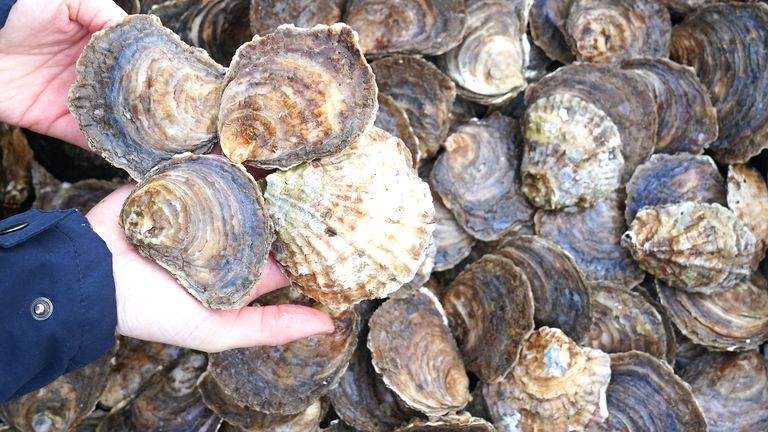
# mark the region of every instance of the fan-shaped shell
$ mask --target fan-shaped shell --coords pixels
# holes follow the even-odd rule
[[[470,254],[475,243],[475,239],[467,233],[455,219],[452,212],[444,205],[441,198],[433,191],[433,202],[435,209],[434,229],[433,236],[437,250],[435,257],[434,271],[443,271],[452,268],[460,262]]]
[[[208,307],[219,309],[242,308],[248,301],[254,285],[259,279],[274,236],[259,187],[250,175],[239,165],[233,164],[222,156],[184,154],[155,168],[133,191],[125,201],[121,214],[121,224],[129,241],[144,255],[152,259],[171,272],[188,291]]]
[[[413,167],[418,168],[421,156],[418,138],[417,138],[406,113],[397,103],[393,98],[383,93],[378,93],[378,110],[374,125],[379,128],[402,140],[410,152],[413,159]]]
[[[257,37],[238,49],[227,74],[219,112],[218,127],[223,152],[234,162],[244,162],[263,168],[277,168],[286,169],[317,158],[333,155],[348,147],[373,123],[377,109],[377,91],[373,75],[360,50],[355,32],[343,23],[330,26],[319,25],[311,29],[302,29],[286,25],[263,37]]]
[[[728,170],[727,185],[727,199],[729,208],[734,211],[735,215],[756,238],[756,261],[762,260],[768,247],[768,206],[768,188],[762,174],[755,169],[745,165],[730,165]]]
[[[571,63],[574,58],[566,41],[563,33],[566,19],[573,0],[533,0],[529,13],[529,22],[530,32],[533,42],[545,52],[547,56],[564,64]]]
[[[342,17],[346,0],[250,0],[250,18],[251,30],[254,35],[265,35],[273,31],[282,24],[292,24],[298,27],[310,28],[318,24],[330,25],[342,21]]]
[[[496,430],[492,424],[483,419],[474,417],[466,413],[462,413],[457,415],[456,414],[433,418],[426,420],[417,419],[412,421],[407,425],[397,429],[396,432],[425,432],[429,431],[438,432],[495,432]]]
[[[216,111],[221,99],[222,81],[225,70],[208,57],[205,51],[187,46],[171,31],[163,27],[155,16],[134,15],[113,26],[94,34],[77,63],[77,80],[69,91],[69,107],[92,148],[100,153],[115,166],[125,169],[135,179],[139,180],[160,162],[185,151],[206,152],[216,140]]]

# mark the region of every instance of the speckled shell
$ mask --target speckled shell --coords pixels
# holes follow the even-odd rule
[[[221,99],[222,83],[225,69],[210,59],[204,51],[187,46],[171,31],[163,27],[155,16],[132,15],[115,25],[94,34],[77,63],[77,80],[69,92],[69,108],[76,118],[92,149],[100,153],[115,166],[125,169],[134,179],[139,180],[158,163],[186,151],[205,152],[217,141],[216,112]]]
[[[733,212],[718,204],[704,204],[687,201],[682,203],[642,208],[621,240],[628,248],[642,269],[673,286],[693,292],[711,293],[727,290],[749,275],[758,266],[753,261],[755,250],[755,237],[738,221]]]
[[[360,50],[355,32],[343,23],[330,26],[319,25],[311,29],[303,29],[286,25],[263,37],[256,36],[253,40],[239,48],[226,75],[219,113],[218,124],[222,150],[233,162],[244,162],[258,167],[287,169],[307,161],[335,154],[348,147],[373,123],[377,109],[377,91],[373,75]]]
[[[437,432],[495,432],[496,430],[492,424],[483,419],[474,417],[466,413],[462,413],[457,415],[456,414],[432,418],[428,420],[417,419],[412,421],[407,425],[397,429],[395,432],[426,432],[430,431]]]
[[[524,432],[539,431],[555,432],[566,431],[585,431],[589,425],[602,422],[607,416],[606,391],[611,375],[609,355],[598,350],[580,347],[557,328],[541,327],[526,340],[519,360],[504,381],[484,387],[484,396],[488,404],[492,418],[498,430],[507,432],[516,431]]]
[[[768,430],[768,361],[757,352],[746,353],[711,353],[694,360],[680,375],[691,385],[693,393],[705,416],[709,432],[747,432]]]
[[[405,145],[410,152],[413,159],[413,167],[418,169],[420,160],[422,159],[418,138],[417,138],[406,113],[397,103],[393,98],[383,93],[378,93],[378,109],[374,125],[379,128],[402,140]]]
[[[391,56],[371,63],[371,67],[376,77],[376,83],[380,92],[388,95],[394,99],[406,113],[418,139],[421,159],[428,159],[435,155],[447,137],[451,120],[450,115],[456,95],[455,85],[451,79],[430,63],[420,58],[405,56]]]
[[[462,40],[467,19],[464,0],[348,0],[344,21],[360,33],[362,47],[365,54],[375,56],[399,53],[407,54],[436,55],[441,54],[459,44]]]
[[[285,267],[304,293],[334,309],[344,309],[364,299],[385,297],[413,278],[424,259],[433,229],[434,208],[428,186],[418,178],[409,163],[410,156],[401,141],[379,129],[373,127],[359,140],[340,154],[302,165],[289,171],[268,175],[265,196],[268,209],[276,226],[278,239],[273,248],[276,259]]]
[[[449,328],[445,312],[436,297],[428,290],[423,288],[408,298],[391,298],[375,311],[369,322],[368,347],[371,351],[373,366],[382,377],[384,382],[409,406],[431,416],[443,415],[463,408],[470,401],[469,381],[458,349]]]
[[[471,264],[456,278],[442,295],[441,300],[446,312],[451,330],[456,339],[467,369],[473,373],[484,382],[492,383],[502,380],[517,360],[523,342],[534,329],[534,309],[533,296],[526,275],[510,260],[497,255],[487,254]]]
[[[719,128],[719,138],[710,145],[710,151],[716,161],[723,163],[743,163],[768,146],[768,100],[764,96],[768,89],[768,75],[765,71],[768,60],[768,5],[761,3],[738,3],[732,2],[704,6],[686,17],[684,21],[675,27],[672,34],[671,57],[673,61],[691,66],[696,70],[699,80],[708,89],[717,113]]]
[[[527,28],[527,9],[528,5],[526,0],[465,0],[466,5],[467,21],[464,38],[461,43],[438,58],[438,65],[456,82],[458,93],[466,99],[488,105],[500,105],[510,100],[526,88],[525,72],[528,65],[530,48],[526,32]]]
[[[452,268],[460,262],[470,254],[475,243],[475,239],[466,232],[456,220],[452,213],[443,203],[441,198],[433,190],[433,203],[435,208],[434,229],[433,236],[437,250],[436,249],[435,261],[433,271],[443,271]]]
[[[730,165],[728,169],[727,184],[727,200],[729,208],[734,211],[735,215],[756,238],[756,251],[755,258],[758,262],[762,260],[768,247],[768,198],[768,188],[762,174],[755,169],[745,165]]]
[[[346,0],[250,0],[250,18],[251,30],[254,35],[265,35],[273,31],[282,24],[292,24],[298,27],[310,28],[318,24],[330,25],[342,21],[342,17]]]
[[[565,21],[569,10],[573,0],[533,0],[529,13],[529,22],[530,32],[533,42],[545,52],[547,56],[564,64],[571,63],[574,58],[566,41],[563,33]]]
[[[430,183],[464,229],[476,238],[484,241],[497,240],[517,224],[529,221],[533,216],[534,210],[520,191],[519,178],[519,156],[522,145],[515,120],[500,114],[494,114],[482,120],[474,119],[449,136],[444,145],[446,150],[438,158],[431,171]]]
[[[708,156],[696,156],[683,153],[674,155],[658,154],[652,156],[650,160],[638,167],[626,187],[627,194],[625,216],[627,224],[631,223],[640,209],[646,206],[654,206],[679,203],[686,201],[726,205],[726,191],[725,184],[713,160]]]
[[[128,239],[140,252],[170,271],[187,290],[207,307],[218,309],[242,308],[248,301],[254,285],[260,278],[274,235],[259,187],[250,175],[239,165],[233,164],[222,156],[185,154],[176,157],[152,170],[144,181],[138,184],[123,205],[120,222]]]

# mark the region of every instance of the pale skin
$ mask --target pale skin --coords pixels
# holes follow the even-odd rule
[[[312,335],[333,332],[333,322],[327,315],[314,309],[291,305],[251,307],[225,311],[209,310],[185,291],[170,274],[153,262],[141,256],[127,241],[118,223],[120,208],[134,185],[126,185],[110,195],[89,212],[86,216],[97,234],[105,241],[112,254],[117,304],[117,333],[131,337],[182,346],[209,352],[259,345],[277,345]],[[19,0],[11,11],[8,21],[0,32],[0,121],[23,127],[64,140],[87,149],[87,141],[67,107],[67,94],[69,87],[75,80],[75,63],[92,34],[122,19],[126,14],[110,0]],[[290,283],[274,260],[270,257],[260,280],[253,288],[251,299]]]

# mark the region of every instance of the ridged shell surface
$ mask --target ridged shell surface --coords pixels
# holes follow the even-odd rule
[[[755,261],[762,261],[768,248],[768,207],[768,187],[762,174],[754,168],[744,165],[729,165],[727,180],[727,199],[729,208],[733,210],[739,220],[756,236],[756,250]]]
[[[394,432],[427,432],[431,431],[436,432],[495,432],[496,430],[492,424],[481,418],[473,417],[467,413],[462,413],[458,415],[454,414],[433,418],[426,420],[416,419],[411,421],[408,425],[399,428]]]
[[[245,0],[250,2],[250,19],[252,34],[262,36],[270,33],[283,24],[292,24],[298,27],[310,28],[318,24],[330,25],[342,21],[342,17],[346,0]]]

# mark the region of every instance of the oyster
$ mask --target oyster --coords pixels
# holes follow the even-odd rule
[[[301,28],[310,28],[318,24],[330,25],[342,21],[342,17],[346,0],[251,0],[250,13],[250,23],[252,34],[262,36],[272,32],[283,24],[289,23]]]
[[[410,152],[413,159],[413,167],[418,168],[421,158],[419,143],[417,138],[406,113],[397,103],[393,98],[383,93],[378,93],[378,110],[374,125],[379,128],[402,140],[406,147]]]
[[[564,64],[571,63],[574,58],[569,46],[568,46],[563,33],[566,19],[573,0],[533,0],[529,13],[529,22],[530,32],[533,42],[545,52],[547,56]]]
[[[189,151],[199,153],[208,151],[216,140],[216,110],[221,100],[222,82],[225,69],[211,60],[203,50],[191,48],[185,44],[171,31],[161,26],[159,18],[142,15],[132,15],[115,25],[94,34],[77,63],[77,80],[69,91],[69,108],[76,118],[92,149],[99,152],[114,165],[125,169],[134,179],[139,180],[153,167],[176,154]]]
[[[638,167],[626,187],[627,194],[625,216],[627,224],[631,224],[640,209],[647,206],[654,206],[680,203],[686,201],[726,205],[726,191],[725,184],[713,160],[708,156],[696,156],[683,153],[674,155],[658,154],[652,156],[650,160]]]
[[[611,380],[607,390],[607,404],[609,415],[606,421],[593,430],[611,432],[618,431],[636,432],[661,431],[700,432],[708,430],[701,410],[689,386],[675,374],[670,366],[645,353],[633,351],[628,353],[610,354]]]
[[[275,32],[259,37],[239,48],[226,75],[219,113],[218,126],[222,149],[225,155],[237,163],[245,162],[258,167],[287,169],[307,161],[335,154],[348,147],[373,123],[377,109],[377,91],[373,74],[360,51],[355,33],[343,23],[330,26],[319,25],[311,29],[302,29],[289,25],[279,27]]]
[[[29,145],[26,137],[20,128],[0,123],[0,163],[0,185],[2,189],[0,193],[0,218],[8,217],[28,210],[35,196],[32,173],[34,154]]]
[[[709,352],[709,349],[692,341],[683,334],[675,327],[676,350],[675,354],[674,369],[678,375],[685,367],[697,358],[702,356]]]
[[[219,309],[240,308],[248,302],[254,285],[259,279],[274,236],[259,187],[248,173],[241,166],[233,164],[221,156],[182,154],[152,170],[144,181],[140,182],[124,203],[121,215],[121,224],[129,240],[144,255],[152,259],[171,272],[190,293],[208,307]]]
[[[401,141],[374,126],[349,148],[337,155],[302,165],[287,172],[276,172],[268,176],[265,196],[268,210],[276,226],[278,239],[273,248],[276,259],[283,264],[304,293],[334,309],[344,309],[361,300],[387,296],[412,279],[425,257],[433,229],[434,208],[428,186],[420,180],[410,166],[410,157]]]
[[[361,45],[365,54],[375,56],[397,53],[431,55],[441,54],[459,44],[462,39],[467,19],[463,0],[348,0],[344,21],[360,33]]]
[[[768,340],[768,283],[763,275],[757,272],[748,279],[739,282],[729,290],[708,295],[677,290],[657,281],[657,289],[659,297],[667,312],[680,331],[697,344],[722,350],[747,350],[756,349],[764,342]]]
[[[140,12],[140,0],[115,0],[115,3],[128,14],[136,14]]]
[[[475,243],[475,239],[466,232],[456,220],[451,212],[443,203],[441,198],[433,191],[433,202],[435,210],[434,229],[433,236],[437,250],[433,271],[443,271],[451,268],[460,262],[470,254]]]
[[[476,238],[484,241],[497,240],[517,224],[526,222],[533,217],[534,210],[520,191],[518,179],[518,163],[521,144],[515,120],[497,113],[482,120],[473,120],[461,127],[445,141],[446,151],[439,156],[431,172],[430,183],[463,228]]]
[[[524,74],[528,65],[530,49],[526,32],[527,26],[527,0],[465,0],[466,5],[467,21],[464,38],[458,46],[448,51],[437,59],[442,69],[455,81],[459,95],[469,100],[488,105],[500,105],[510,100],[526,88],[527,84]]]
[[[446,312],[451,330],[456,339],[467,369],[472,372],[484,382],[499,382],[513,366],[519,355],[523,342],[534,329],[534,307],[531,289],[525,274],[511,260],[498,256],[489,254],[470,264],[451,284],[443,294],[441,300]]]
[[[446,432],[495,432],[496,430],[492,424],[483,419],[474,417],[466,413],[462,413],[457,415],[456,414],[433,418],[426,420],[417,419],[412,421],[407,425],[397,429],[395,432],[418,432],[423,431]]]
[[[504,381],[484,387],[484,396],[488,404],[493,421],[498,429],[505,432],[522,431],[586,431],[588,426],[602,422],[608,415],[606,408],[606,389],[611,378],[611,367],[609,355],[598,350],[580,347],[557,328],[542,327],[532,334],[525,342],[520,358]]]
[[[762,174],[755,169],[744,165],[730,165],[728,170],[727,185],[727,199],[729,208],[734,211],[737,217],[749,231],[753,233],[756,239],[756,253],[755,258],[758,262],[762,260],[768,247],[768,220],[766,216],[768,212],[768,188]]]
[[[698,80],[693,69],[662,58],[653,59],[645,58],[630,60],[622,65],[623,69],[642,76],[648,84],[654,95],[658,109],[658,133],[655,148],[657,152],[671,153],[684,152],[699,154],[718,136],[717,114],[707,91]]]
[[[371,63],[370,65],[376,77],[376,82],[379,91],[393,98],[406,113],[419,142],[420,149],[419,154],[423,160],[434,156],[447,137],[450,124],[450,115],[456,95],[455,85],[451,79],[430,63],[420,58],[405,56],[391,56]]]
[[[408,298],[391,298],[377,309],[369,321],[368,347],[371,351],[373,366],[382,376],[384,382],[409,406],[431,416],[437,416],[462,409],[470,401],[469,382],[459,351],[449,329],[445,312],[436,297],[428,290],[423,288]]]
[[[687,201],[682,203],[642,208],[621,240],[629,250],[642,269],[673,286],[694,292],[709,293],[727,290],[749,275],[758,266],[753,261],[755,250],[755,237],[741,224],[732,211],[718,204],[704,204]]]
[[[676,15],[685,15],[694,11],[702,7],[707,4],[718,2],[718,0],[660,0],[660,2]]]
[[[551,239],[570,254],[587,282],[604,284],[627,290],[639,284],[644,279],[644,272],[638,267],[628,250],[621,245],[621,238],[626,229],[623,211],[623,193],[617,191],[595,204],[594,207],[571,213],[558,211],[538,211],[535,218],[535,228],[537,234]]]
[[[693,361],[682,373],[682,378],[690,384],[694,395],[704,414],[709,432],[746,432],[768,430],[768,361],[757,352],[745,353],[709,353]]]
[[[119,183],[95,179],[82,180],[71,184],[57,180],[38,163],[35,160],[32,164],[31,174],[35,195],[36,196],[31,208],[45,210],[56,210],[74,208],[85,214],[105,197],[119,187]]]
[[[740,3],[732,2],[704,6],[687,16],[683,22],[675,27],[672,34],[671,57],[675,62],[691,66],[696,70],[699,80],[708,90],[717,113],[719,128],[719,138],[711,144],[709,150],[716,161],[723,163],[743,163],[768,146],[768,112],[764,95],[768,90],[768,75],[765,70],[768,59],[768,5],[761,3]]]

